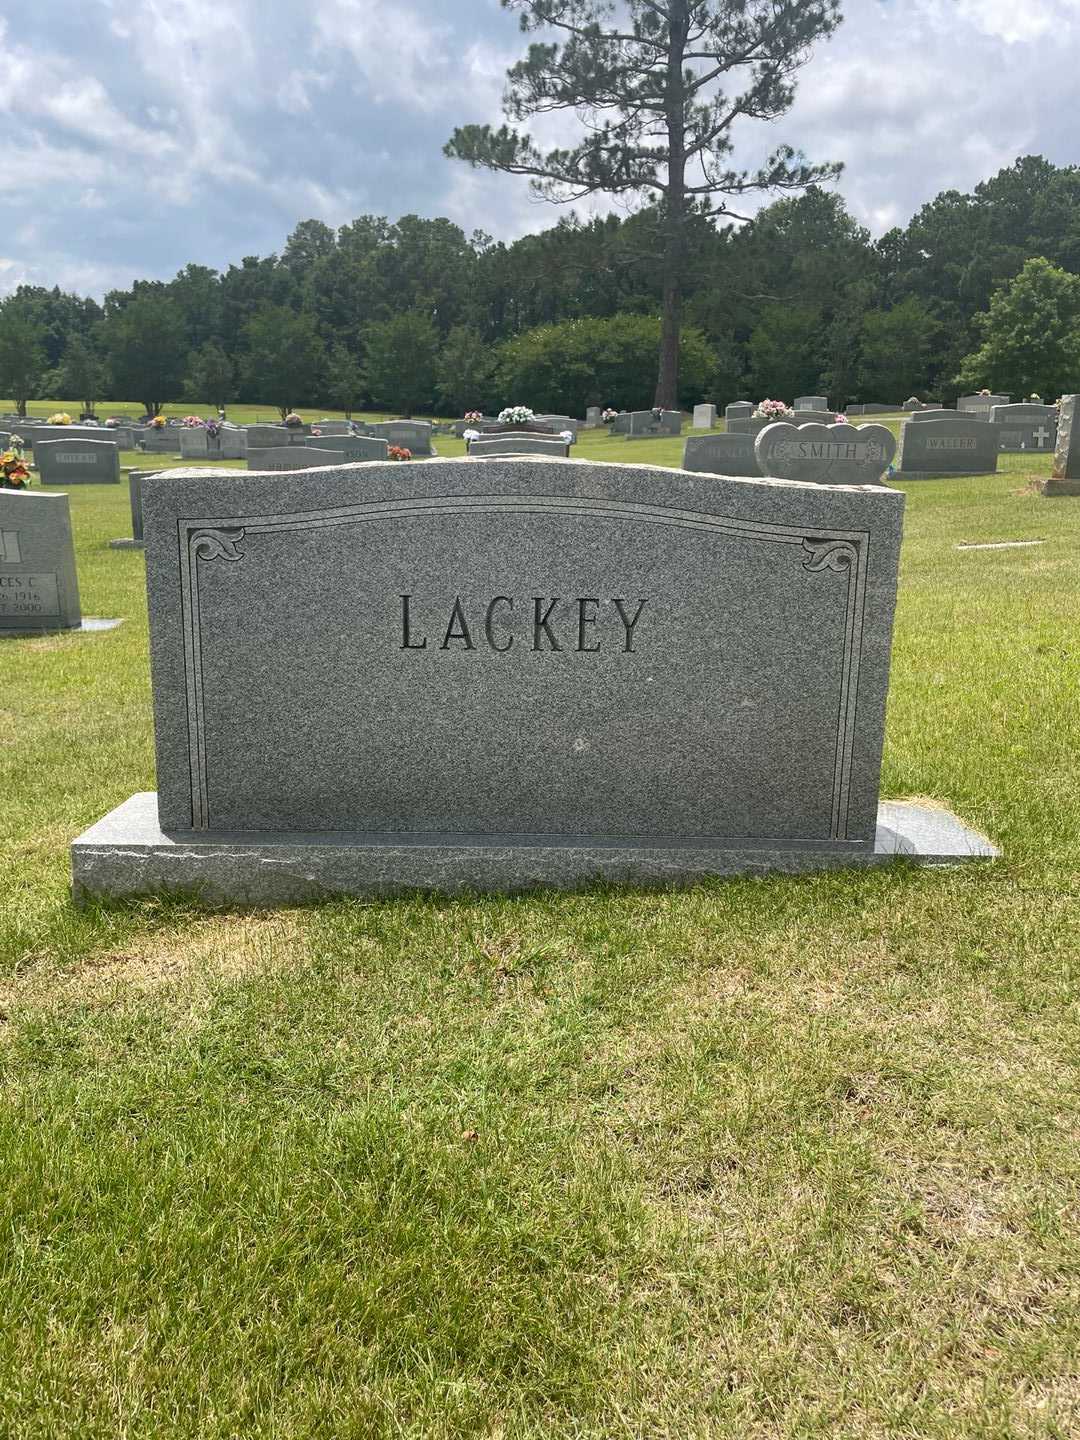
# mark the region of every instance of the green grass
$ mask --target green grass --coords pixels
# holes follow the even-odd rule
[[[1043,500],[1025,487],[1046,458],[1005,457],[1000,476],[910,483],[883,790],[945,803],[1005,847],[994,866],[722,882],[673,893],[604,892],[507,900],[349,902],[255,916],[208,916],[172,903],[71,909],[66,849],[73,836],[153,778],[143,556],[106,547],[128,529],[126,486],[71,488],[85,612],[127,617],[118,631],[0,643],[0,845],[6,880],[0,904],[0,1433],[6,1437],[585,1437],[1074,1437],[1080,1427],[1080,1009],[1080,502]],[[578,455],[673,464],[680,441],[626,441],[586,435]],[[1038,549],[957,552],[958,541],[1045,538]]]

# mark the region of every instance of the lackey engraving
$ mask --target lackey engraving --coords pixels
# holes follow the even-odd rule
[[[640,599],[631,616],[622,597],[613,597],[610,602],[622,627],[618,636],[612,638],[606,616],[601,617],[602,600],[598,597],[579,597],[567,601],[558,596],[533,596],[528,600],[505,595],[493,596],[485,605],[482,601],[474,608],[459,595],[454,597],[439,649],[448,650],[455,643],[470,651],[479,648],[472,636],[481,636],[489,649],[504,655],[518,643],[529,643],[533,652],[556,652],[574,648],[580,653],[598,653],[604,648],[621,648],[624,653],[634,653],[634,634],[647,600]],[[417,597],[405,593],[401,597],[401,649],[427,649],[428,635],[414,626],[413,615]],[[609,641],[605,647],[597,636],[602,634]]]

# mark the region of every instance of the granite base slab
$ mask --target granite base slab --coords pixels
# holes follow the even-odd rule
[[[257,833],[165,835],[159,827],[156,792],[143,792],[126,801],[77,839],[71,847],[74,898],[78,904],[92,897],[121,898],[174,894],[214,907],[261,906],[307,902],[337,895],[384,897],[420,890],[441,893],[514,893],[543,888],[574,890],[598,881],[640,886],[684,885],[715,877],[875,867],[902,858],[927,866],[996,858],[1000,853],[988,840],[945,811],[908,803],[883,803],[879,808],[876,845],[857,850],[791,842],[668,842],[645,839],[603,842],[587,837],[518,836],[318,835]]]
[[[1080,496],[1080,480],[1074,479],[1051,479],[1045,482],[1042,493],[1045,498],[1053,498],[1076,497]]]

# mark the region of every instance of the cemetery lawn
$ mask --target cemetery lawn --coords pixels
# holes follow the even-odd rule
[[[210,915],[167,903],[71,909],[66,846],[84,828],[153,779],[143,555],[106,544],[129,531],[126,487],[71,487],[84,613],[126,618],[114,632],[0,641],[0,852],[0,1432],[9,1440],[43,1437],[597,1437],[1069,1437],[1080,1423],[1080,500],[1045,501],[1023,487],[1046,458],[1005,457],[999,477],[910,483],[883,787],[887,797],[929,797],[996,839],[1006,855],[991,866],[717,882],[682,891],[356,903],[247,915]],[[596,434],[576,453],[674,464],[682,441],[621,442]],[[1044,539],[1036,548],[957,551],[959,542]]]

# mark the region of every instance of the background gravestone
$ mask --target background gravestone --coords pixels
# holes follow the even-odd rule
[[[348,463],[345,454],[337,450],[319,449],[306,445],[302,446],[289,445],[260,449],[248,449],[247,466],[248,470],[294,472],[302,470],[323,468]]]
[[[1044,485],[1043,492],[1047,497],[1080,496],[1080,416],[1077,412],[1080,396],[1074,394],[1065,396],[1061,400],[1057,442],[1052,475]]]
[[[692,419],[692,428],[700,428],[711,429],[717,422],[717,407],[713,404],[702,403],[694,407]]]
[[[745,420],[751,417],[755,407],[750,401],[736,401],[728,404],[725,408],[725,420],[729,422],[733,420]]]
[[[1010,404],[1010,397],[1006,395],[990,394],[988,395],[971,395],[959,397],[957,401],[957,411],[962,414],[972,415],[990,421],[991,413],[995,407]]]
[[[92,484],[118,484],[120,478],[119,447],[113,440],[64,439],[60,440],[39,441],[34,450],[34,462],[43,485]]]
[[[386,460],[388,456],[389,441],[373,436],[351,434],[338,436],[333,435],[314,437],[308,437],[304,447],[318,448],[322,452],[331,451],[341,457],[333,463],[349,463],[373,460]]]
[[[241,427],[223,423],[219,438],[219,447],[221,459],[241,459],[246,456],[248,443],[246,431]]]
[[[353,434],[351,422],[344,420],[321,420],[313,424],[309,433],[311,438],[316,439],[331,436],[345,436]]]
[[[919,421],[915,417],[901,424],[896,474],[906,477],[991,474],[997,472],[999,456],[997,426],[976,416],[957,414]]]
[[[586,428],[595,429],[601,427],[603,423],[602,418],[602,408],[599,406],[589,406],[586,410],[586,415],[585,424]]]
[[[569,456],[570,443],[557,437],[519,435],[471,441],[468,445],[468,455],[475,458],[516,455],[543,455],[565,458]]]
[[[386,440],[391,445],[409,449],[413,456],[430,456],[435,453],[432,447],[431,428],[430,424],[418,421],[398,420],[364,426],[367,435]]]
[[[959,412],[945,407],[928,407],[911,414],[910,419],[915,422],[922,422],[958,416]]]
[[[888,427],[868,423],[857,427],[836,423],[829,425],[777,422],[758,433],[755,442],[755,455],[762,476],[826,485],[879,485],[896,452],[896,441]]]
[[[148,426],[136,440],[137,446],[147,453],[172,453],[179,454],[181,445],[180,432],[183,427],[177,426],[153,427]]]
[[[1039,403],[1019,403],[994,407],[990,418],[999,428],[999,449],[1011,453],[1032,451],[1053,453],[1056,445],[1058,416],[1056,407]]]
[[[142,500],[143,484],[146,479],[161,472],[153,470],[134,469],[127,472],[132,535],[128,537],[115,539],[109,542],[111,549],[144,549]]]
[[[828,399],[824,396],[804,396],[796,397],[793,408],[797,411],[827,412],[828,408]]]
[[[183,458],[202,459],[221,456],[220,436],[212,437],[204,427],[185,426],[180,428],[180,453]]]
[[[719,434],[688,437],[685,444],[682,464],[683,470],[699,473],[759,478],[761,474],[756,458],[754,445],[755,437],[747,434]]]
[[[269,449],[288,445],[290,441],[290,429],[283,425],[272,425],[252,424],[245,427],[247,446],[248,450],[257,449]]]
[[[45,495],[0,488],[0,634],[29,633],[79,628],[82,621],[68,498],[65,494]]]
[[[626,435],[627,439],[653,438],[682,434],[682,411],[661,410],[658,415],[654,410],[630,412],[630,427]]]

